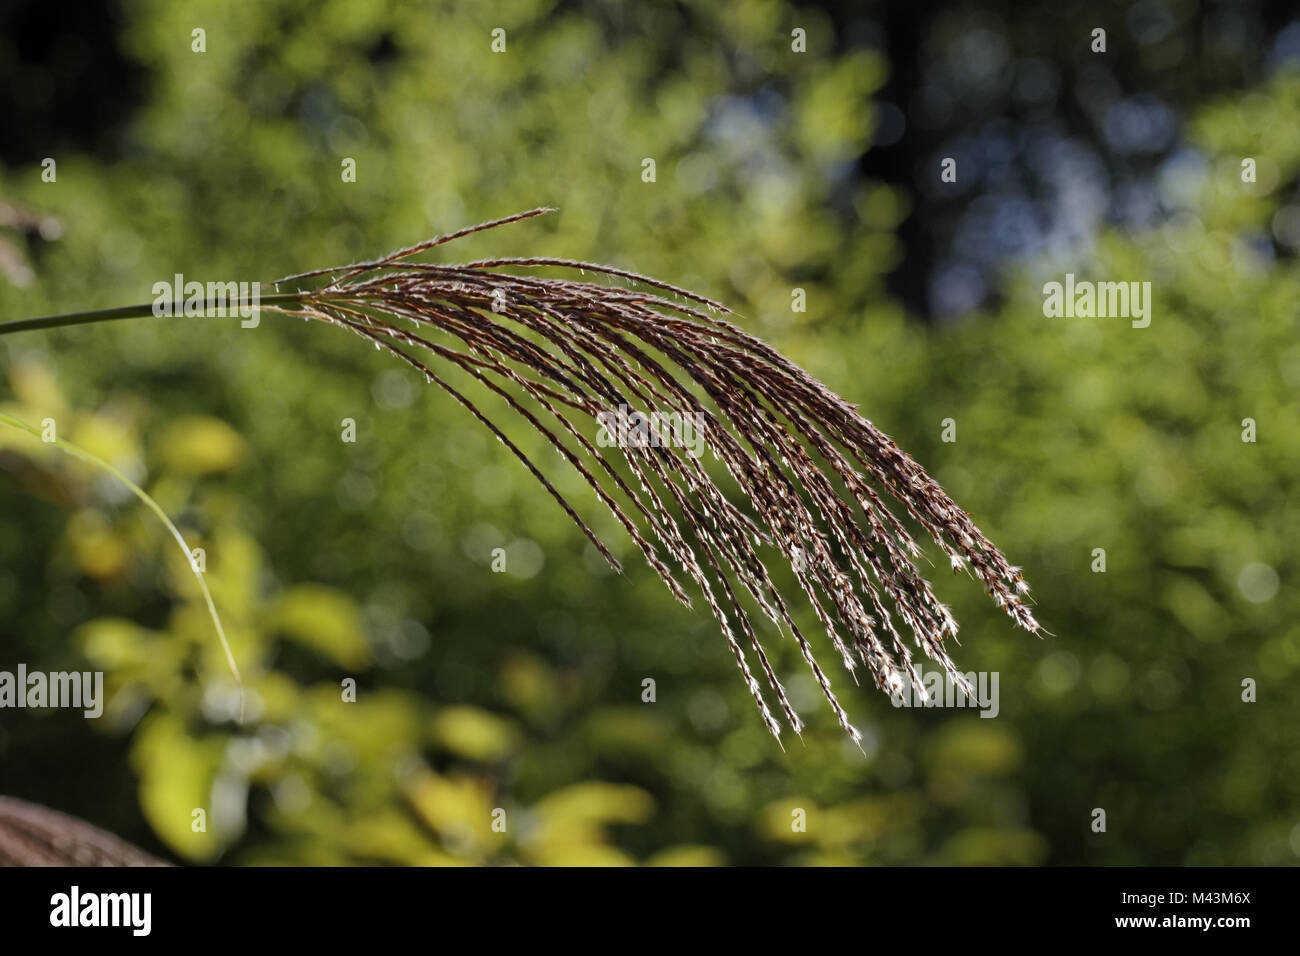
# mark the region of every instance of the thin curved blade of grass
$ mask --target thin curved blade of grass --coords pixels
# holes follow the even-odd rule
[[[0,422],[31,435],[41,441],[53,445],[68,454],[81,460],[110,475],[130,490],[164,525],[178,545],[198,583],[228,666],[239,689],[240,701],[240,724],[244,718],[244,687],[232,650],[203,573],[195,567],[192,553],[179,530],[158,503],[135,482],[109,463],[90,452],[71,442],[56,436],[52,441],[47,442],[40,430],[17,418],[0,412]]]
[[[411,257],[466,235],[543,214],[537,209],[431,239],[375,260],[288,276],[276,284],[326,279],[324,286],[261,307],[339,326],[394,354],[465,407],[530,470],[614,569],[622,570],[612,554],[537,465],[475,403],[438,373],[437,367],[456,367],[499,398],[566,459],[632,538],[642,555],[682,603],[691,602],[672,565],[695,584],[716,620],[769,730],[778,736],[782,726],[768,705],[769,691],[790,728],[803,728],[742,601],[742,593],[794,641],[843,729],[856,741],[860,739],[760,554],[765,546],[779,550],[846,669],[865,665],[874,684],[888,693],[902,688],[904,674],[922,695],[923,681],[899,627],[969,695],[973,691],[942,645],[958,625],[913,563],[922,551],[881,496],[891,497],[939,545],[954,569],[969,570],[1016,625],[1039,634],[1022,576],[924,470],[849,403],[767,345],[723,318],[730,310],[689,290],[610,266],[545,257],[483,259],[456,266],[411,262]],[[622,408],[702,422],[707,447],[726,470],[753,514],[737,506],[699,462],[673,442],[622,445],[607,456],[588,439],[593,425]],[[500,268],[579,270],[582,280],[502,272]],[[627,283],[627,287],[587,281],[586,272]]]

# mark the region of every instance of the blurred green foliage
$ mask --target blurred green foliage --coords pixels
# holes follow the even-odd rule
[[[1300,84],[1292,77],[1201,111],[1191,130],[1208,166],[1177,186],[1179,215],[1149,234],[1106,233],[1091,261],[1022,263],[999,313],[928,329],[882,294],[908,197],[844,174],[872,133],[870,98],[890,66],[872,53],[831,56],[830,27],[815,12],[765,0],[577,9],[534,0],[426,5],[270,1],[252,6],[135,0],[124,40],[153,83],[119,162],[59,155],[57,184],[41,183],[39,166],[0,169],[0,196],[62,225],[25,287],[0,283],[5,318],[148,301],[155,280],[263,278],[353,260],[471,223],[548,203],[558,214],[447,248],[449,259],[530,253],[592,259],[659,276],[728,302],[747,325],[852,401],[925,465],[1029,577],[1051,638],[1014,633],[969,579],[935,581],[963,624],[960,665],[1001,674],[1001,713],[897,709],[871,689],[846,692],[866,753],[844,742],[788,642],[771,644],[810,730],[781,748],[766,735],[710,617],[678,607],[591,496],[557,464],[553,475],[627,564],[615,578],[527,473],[456,406],[350,336],[270,316],[253,331],[228,320],[145,320],[3,338],[4,410],[33,423],[54,417],[61,432],[141,481],[207,556],[208,578],[248,685],[249,724],[234,725],[238,696],[183,558],[152,517],[108,479],[17,432],[0,435],[0,660],[105,670],[112,699],[100,723],[29,712],[0,724],[0,788],[72,811],[183,861],[245,863],[1110,863],[1294,863],[1300,848],[1300,723],[1290,684],[1300,663],[1295,393],[1300,381],[1295,268],[1257,255],[1250,239],[1293,205],[1300,158]],[[1156,312],[1148,330],[1115,320],[1044,319],[1040,289],[1064,275],[1153,282]],[[507,433],[540,462],[547,450],[512,424]],[[1240,182],[1243,156],[1259,160],[1259,182]],[[808,30],[808,54],[790,52],[792,27]],[[507,549],[509,573],[489,571],[495,547]],[[358,442],[340,442],[341,419],[356,419]],[[1258,681],[1258,703],[1242,703],[1242,679]],[[791,312],[793,287],[807,290],[808,312]],[[343,157],[357,160],[357,183],[340,180]],[[207,53],[191,52],[193,28],[207,30]],[[643,678],[657,680],[657,703],[641,702]],[[959,440],[940,442],[940,421],[952,417]],[[1245,417],[1258,422],[1258,443],[1241,442]],[[507,52],[490,52],[494,27],[506,29]],[[1107,833],[1090,830],[1095,807],[1107,809]],[[1106,549],[1107,573],[1092,573],[1093,548]],[[645,157],[657,160],[657,182],[641,181]],[[357,680],[356,703],[342,701],[343,679]],[[207,831],[192,830],[194,807],[207,809]]]

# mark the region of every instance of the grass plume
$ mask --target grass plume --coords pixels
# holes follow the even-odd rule
[[[921,688],[913,647],[938,663],[957,686],[974,693],[944,647],[958,625],[914,563],[922,552],[886,498],[933,538],[955,569],[968,569],[1015,624],[1037,634],[1022,576],[926,472],[852,405],[734,322],[725,306],[690,291],[622,269],[554,257],[492,258],[452,266],[412,261],[415,256],[470,234],[531,218],[549,210],[537,209],[440,236],[371,261],[292,275],[276,283],[314,286],[262,298],[261,309],[338,325],[402,360],[463,406],[522,462],[614,569],[620,563],[545,474],[476,403],[439,373],[454,365],[506,403],[566,459],[627,532],[676,599],[690,606],[689,582],[702,597],[722,633],[768,729],[778,737],[784,724],[799,732],[803,727],[755,626],[747,601],[793,640],[841,726],[856,741],[860,739],[767,563],[775,555],[788,566],[837,657],[855,679],[859,667],[886,693],[901,688],[905,676]],[[705,422],[704,441],[736,487],[729,495],[698,459],[671,443],[629,444],[604,450],[591,440],[601,418],[623,408]],[[0,324],[0,333],[149,313],[142,307]],[[566,279],[536,274],[538,268],[568,273]]]

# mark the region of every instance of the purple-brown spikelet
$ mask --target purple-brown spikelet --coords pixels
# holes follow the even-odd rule
[[[923,685],[902,630],[962,688],[973,693],[942,645],[958,626],[913,562],[921,550],[881,496],[890,496],[937,542],[955,569],[968,568],[1017,625],[1038,633],[1019,568],[1014,568],[927,473],[851,405],[773,349],[724,319],[726,307],[689,291],[623,270],[561,258],[496,258],[456,265],[412,263],[409,257],[465,235],[542,214],[537,209],[423,242],[378,260],[288,277],[276,284],[320,278],[327,284],[288,303],[262,307],[340,325],[400,357],[466,408],[522,461],[616,570],[619,562],[544,474],[476,405],[437,373],[443,361],[458,367],[502,399],[553,445],[604,502],[678,600],[691,604],[678,573],[693,581],[716,619],[769,730],[779,736],[781,723],[768,705],[768,691],[789,727],[803,727],[741,600],[746,593],[770,620],[788,629],[842,727],[856,741],[859,737],[758,551],[765,546],[779,548],[846,669],[865,665],[877,687],[891,693],[906,674],[915,687]],[[658,440],[621,441],[609,452],[592,440],[598,428],[626,409],[672,425]],[[727,496],[673,429],[685,422],[700,422],[705,443],[738,485],[739,495]],[[527,267],[556,267],[626,280],[632,287],[500,272]]]

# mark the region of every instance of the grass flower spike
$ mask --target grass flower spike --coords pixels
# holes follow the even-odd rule
[[[545,213],[536,209],[422,242],[372,261],[288,276],[259,308],[339,326],[399,358],[464,407],[523,463],[612,567],[622,570],[612,553],[538,465],[468,396],[443,376],[454,365],[495,395],[554,447],[611,512],[676,598],[689,606],[693,589],[709,608],[771,733],[804,727],[768,653],[754,609],[792,639],[845,732],[860,739],[790,601],[773,577],[774,560],[788,566],[836,657],[855,677],[860,667],[883,692],[922,684],[914,649],[937,662],[954,684],[974,694],[945,647],[958,625],[915,564],[922,551],[903,523],[903,514],[937,542],[954,569],[968,569],[1015,624],[1037,634],[1040,629],[1026,602],[1027,584],[1012,565],[924,470],[850,403],[730,320],[726,307],[687,290],[623,270],[578,261],[540,257],[486,259],[453,266],[416,262],[413,257],[463,236]],[[718,466],[712,471],[679,440],[599,442],[600,427],[628,408],[641,421],[695,422]],[[0,324],[0,333],[150,313],[144,307]],[[315,288],[285,292],[294,283]]]

